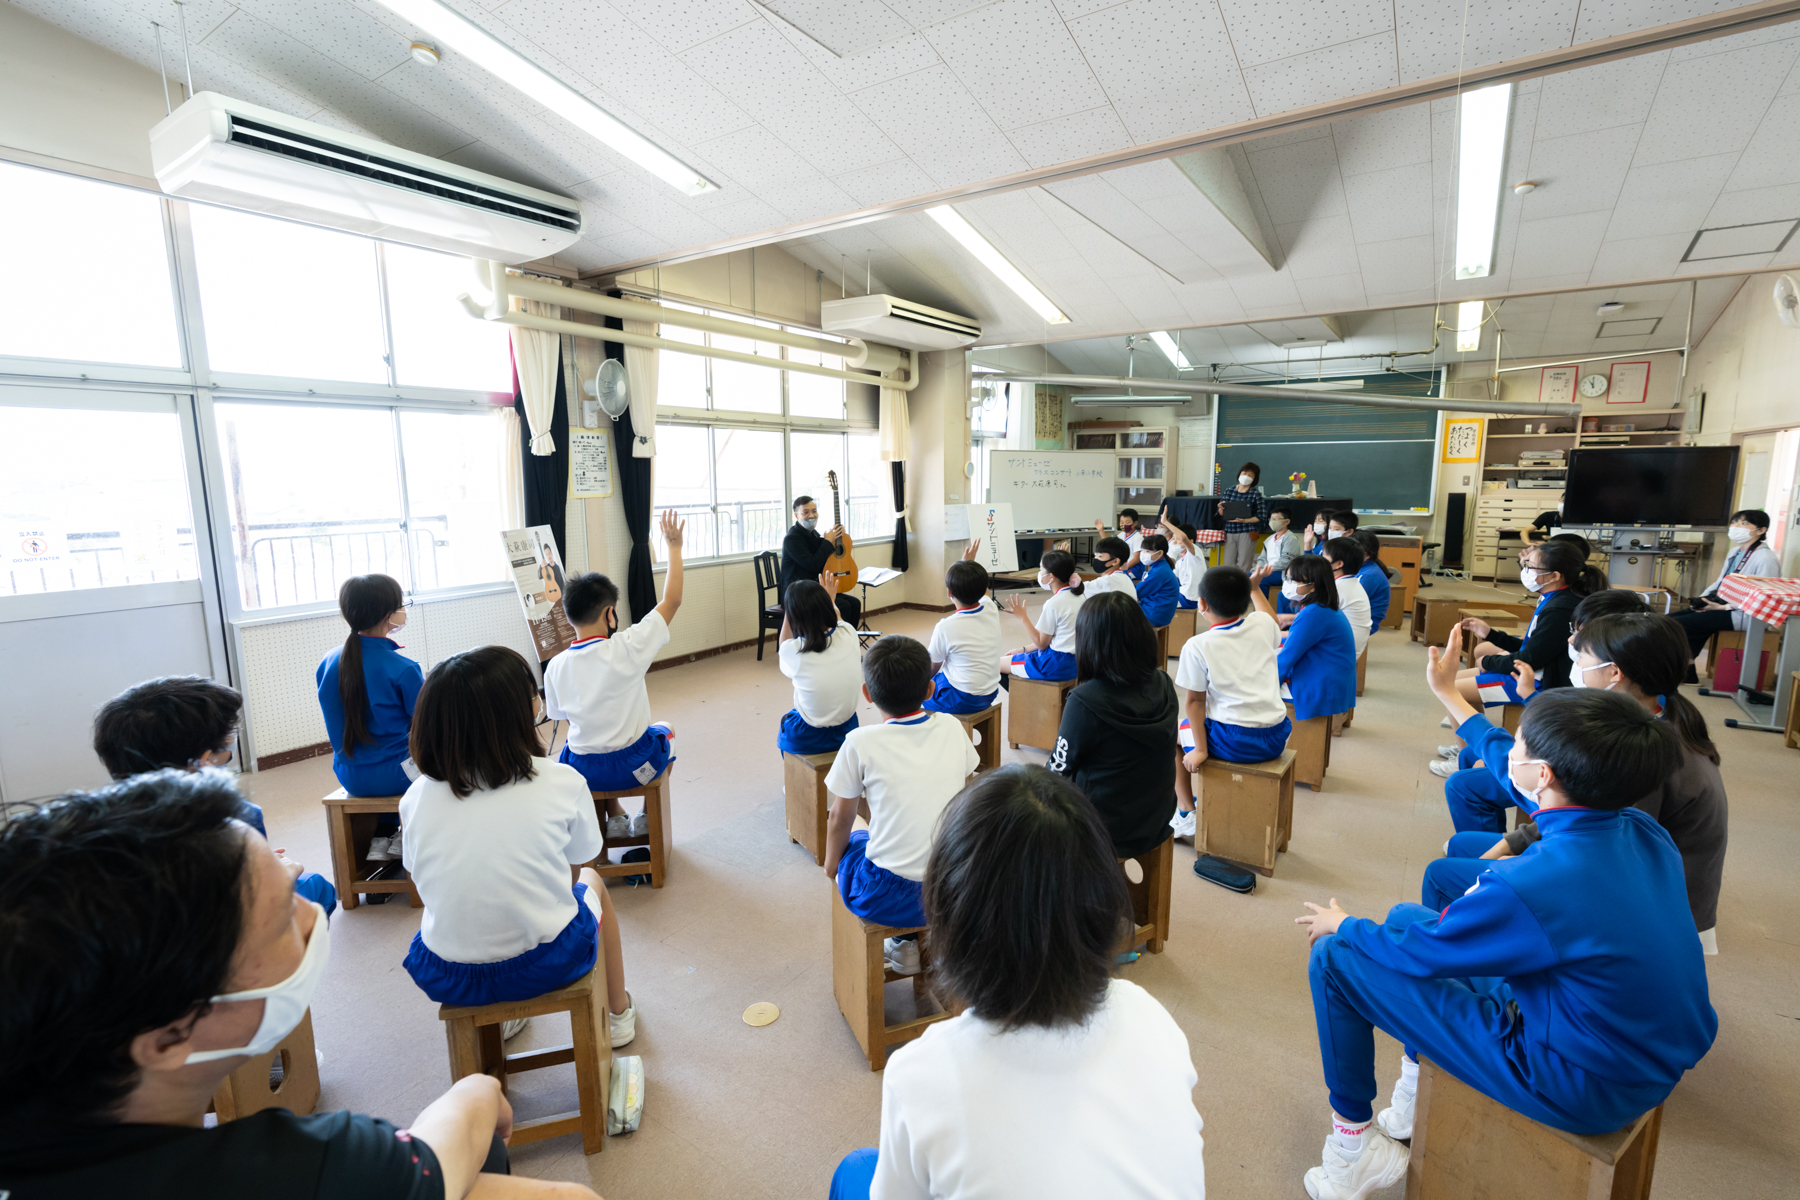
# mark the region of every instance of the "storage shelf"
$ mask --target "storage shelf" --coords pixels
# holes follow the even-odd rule
[[[1678,436],[1684,432],[1683,430],[1640,430],[1636,431],[1628,431],[1587,433],[1581,436],[1589,438],[1630,437],[1651,436]]]
[[[1536,466],[1522,467],[1515,464],[1486,464],[1483,469],[1488,470],[1513,471],[1521,470],[1566,472],[1567,466]]]
[[[1572,432],[1563,433],[1548,433],[1512,434],[1506,433],[1489,435],[1490,439],[1535,438],[1548,438],[1565,437],[1572,438],[1578,435]]]

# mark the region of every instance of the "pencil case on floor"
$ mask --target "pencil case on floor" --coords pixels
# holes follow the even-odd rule
[[[1209,854],[1201,854],[1195,859],[1194,872],[1199,877],[1240,894],[1248,894],[1254,891],[1256,878],[1255,873],[1232,862]]]
[[[645,1090],[644,1074],[641,1057],[634,1055],[615,1058],[612,1065],[610,1092],[607,1109],[607,1130],[609,1137],[636,1131],[641,1123]]]

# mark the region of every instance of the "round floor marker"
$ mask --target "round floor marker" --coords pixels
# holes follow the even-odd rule
[[[767,1026],[777,1020],[780,1014],[780,1010],[775,1004],[768,1002],[758,1002],[748,1007],[743,1014],[743,1019],[746,1024],[755,1027]]]

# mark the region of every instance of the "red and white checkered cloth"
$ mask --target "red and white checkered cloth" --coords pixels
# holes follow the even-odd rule
[[[1199,545],[1213,545],[1222,544],[1226,538],[1223,530],[1201,529],[1196,531],[1194,541]]]
[[[1789,616],[1800,611],[1800,579],[1750,576],[1734,574],[1726,577],[1718,588],[1718,596],[1771,627],[1780,627]]]

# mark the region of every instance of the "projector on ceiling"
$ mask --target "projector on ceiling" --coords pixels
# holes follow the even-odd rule
[[[824,301],[821,306],[821,328],[825,331],[922,351],[947,350],[971,344],[979,338],[982,329],[976,320],[883,294]]]

